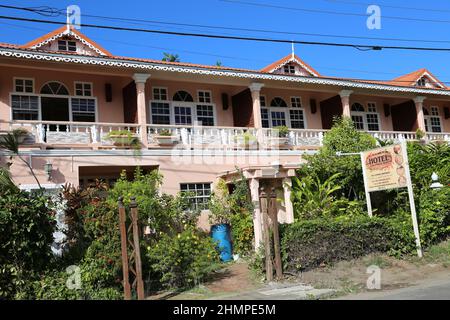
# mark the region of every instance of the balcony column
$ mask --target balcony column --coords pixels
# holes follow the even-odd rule
[[[416,109],[417,117],[417,121],[418,129],[419,129],[425,133],[426,131],[425,121],[423,109],[423,102],[425,99],[426,98],[422,96],[418,96],[414,98],[414,101]]]
[[[253,220],[254,228],[255,252],[259,249],[263,241],[262,236],[262,227],[261,214],[259,196],[259,180],[255,178],[250,178],[250,188],[251,200],[254,206]]]
[[[147,109],[145,93],[145,85],[148,78],[150,78],[150,74],[135,73],[133,76],[136,85],[137,97],[137,113],[138,123],[140,126],[140,138],[143,145],[146,146],[148,145],[147,127],[146,128],[147,122],[147,114],[146,109]]]
[[[261,107],[260,102],[260,94],[261,88],[265,85],[261,83],[252,83],[249,87],[249,88],[251,92],[253,105],[253,112],[254,126],[257,130],[258,129],[262,128]]]
[[[341,90],[339,93],[341,99],[343,110],[343,117],[346,117],[351,118],[350,101],[350,95],[354,92],[351,90]]]

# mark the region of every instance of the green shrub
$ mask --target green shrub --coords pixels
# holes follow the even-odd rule
[[[245,256],[252,252],[253,248],[253,240],[254,236],[253,223],[253,215],[249,212],[245,212],[233,214],[231,217],[231,233],[233,244],[233,252]]]
[[[46,269],[52,261],[51,245],[53,241],[53,234],[56,223],[54,217],[54,213],[51,208],[51,204],[47,198],[39,194],[32,195],[27,192],[21,191],[6,191],[1,194],[0,201],[0,299],[5,298],[9,299],[13,298],[17,295],[26,294],[22,291],[28,290],[28,283],[34,279],[36,275]]]
[[[446,238],[450,233],[450,187],[445,187],[440,190],[436,190],[424,189],[421,193],[419,198],[418,212],[419,229],[422,243],[423,246],[428,246]]]
[[[324,135],[323,146],[317,154],[303,157],[308,161],[308,164],[301,167],[298,171],[299,178],[310,176],[319,178],[320,181],[325,181],[336,174],[340,174],[339,178],[335,180],[335,184],[340,186],[339,194],[352,200],[355,199],[364,199],[364,186],[362,172],[361,161],[359,156],[337,156],[335,152],[352,153],[365,151],[376,147],[376,140],[370,135],[361,131],[356,130],[351,119],[345,118],[336,118],[332,129]]]
[[[218,267],[219,257],[215,248],[216,246],[209,235],[203,233],[191,227],[174,237],[165,234],[156,245],[147,247],[147,255],[150,261],[152,269],[159,274],[159,281],[164,287],[175,288],[187,288],[198,284],[202,281],[206,279],[207,275]]]
[[[283,225],[281,229],[281,246],[285,270],[293,272],[309,269],[343,260],[349,260],[375,252],[389,252],[398,254],[409,253],[415,246],[412,228],[407,221],[403,222],[374,217],[342,217],[331,219],[323,218],[303,221],[288,225]]]

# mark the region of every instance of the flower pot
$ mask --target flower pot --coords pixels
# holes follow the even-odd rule
[[[160,136],[154,136],[155,141],[160,145],[172,145],[176,143],[177,143],[177,137],[175,136],[164,136],[158,135]]]
[[[126,135],[110,135],[109,137],[113,142],[115,146],[129,146],[136,142],[136,137],[130,137]]]
[[[220,258],[223,262],[227,262],[233,259],[232,250],[231,235],[230,231],[231,231],[229,224],[217,224],[212,226],[211,227],[211,234],[212,238],[216,241],[220,254]]]
[[[270,137],[269,140],[269,146],[273,148],[288,147],[289,145],[289,138],[287,137]]]

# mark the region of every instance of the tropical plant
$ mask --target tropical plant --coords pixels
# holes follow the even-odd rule
[[[173,54],[165,52],[164,51],[162,61],[171,62],[180,62],[180,59],[178,54]]]
[[[222,62],[219,60],[217,60],[215,65],[221,67],[219,66],[223,66]]]
[[[19,138],[22,134],[22,131],[20,129],[9,132],[0,139],[0,149],[5,149],[11,153],[10,160],[12,160],[14,156],[18,158],[29,168],[30,172],[35,180],[40,189],[42,189],[41,185],[30,163],[22,157],[22,156],[19,152]]]
[[[8,190],[13,191],[17,191],[19,190],[17,186],[14,183],[11,178],[9,170],[6,168],[0,167],[0,193],[2,193],[8,191]]]
[[[286,126],[278,126],[273,128],[276,131],[274,131],[278,137],[283,138],[288,137],[289,132],[289,128]]]
[[[422,130],[419,128],[416,131],[416,139],[421,140],[426,136],[426,133]]]
[[[165,136],[169,137],[172,136],[172,132],[168,129],[163,129],[159,131],[158,134],[160,136]]]
[[[214,225],[219,224],[229,224],[232,212],[230,203],[229,198],[230,195],[226,183],[223,179],[219,179],[216,184],[214,191],[211,196],[208,206],[210,212],[209,216],[209,220],[210,224]]]
[[[293,185],[292,186],[291,200],[293,201],[295,213],[298,215],[298,218],[315,218],[321,216],[329,216],[336,211],[338,201],[336,198],[336,194],[341,188],[336,182],[341,174],[337,173],[328,178],[323,182],[317,177],[310,177],[310,176],[301,178],[295,177],[292,178]]]

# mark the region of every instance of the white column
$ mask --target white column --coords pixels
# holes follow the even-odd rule
[[[251,92],[253,104],[253,112],[254,126],[257,130],[258,129],[262,127],[261,111],[260,98],[260,94],[261,88],[265,85],[261,83],[252,83],[249,87],[249,88]]]
[[[291,191],[292,183],[291,178],[284,178],[282,182],[284,193],[285,211],[285,222],[288,223],[293,223],[294,221],[294,214],[293,205],[291,199]]]
[[[137,98],[137,113],[138,123],[140,126],[140,138],[143,145],[146,146],[148,145],[147,126],[146,128],[147,122],[147,111],[146,113],[147,106],[145,94],[145,85],[148,78],[150,78],[150,74],[144,74],[136,73],[132,76],[136,84]]]
[[[262,236],[262,226],[260,206],[259,197],[259,180],[254,178],[250,178],[250,187],[251,199],[254,206],[253,221],[254,229],[255,251],[259,249],[263,241]]]
[[[415,108],[416,106],[417,120],[417,124],[419,129],[425,133],[426,131],[425,121],[423,109],[423,102],[425,99],[426,98],[422,96],[418,96],[414,98]]]
[[[354,92],[351,90],[342,90],[339,92],[339,96],[340,94],[343,110],[343,117],[351,117],[350,102],[350,95]]]

